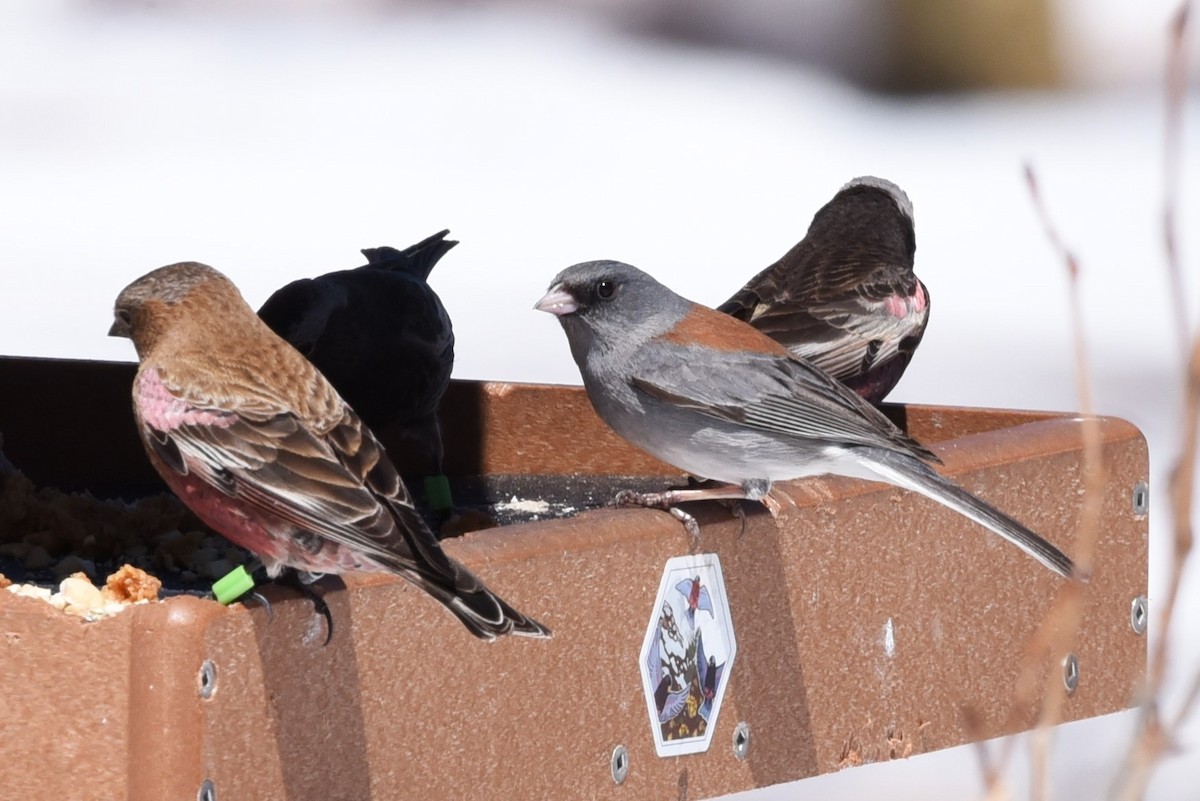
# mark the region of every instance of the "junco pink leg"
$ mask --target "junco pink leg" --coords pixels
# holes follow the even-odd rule
[[[743,500],[761,501],[774,518],[782,509],[777,500],[770,496],[769,484],[766,492],[758,492],[762,489],[756,485],[753,491],[748,492],[746,488],[734,484],[714,483],[705,486],[650,493],[641,493],[630,490],[620,491],[614,499],[614,506],[640,506],[665,510],[681,521],[690,535],[695,539],[699,539],[699,525],[695,518],[678,507],[680,503],[705,500],[721,501],[745,524],[744,513],[737,504]]]

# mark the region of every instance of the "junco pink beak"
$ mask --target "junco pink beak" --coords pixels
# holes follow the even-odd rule
[[[559,316],[574,313],[578,307],[575,298],[565,290],[561,284],[556,284],[535,304],[534,309],[550,313]]]

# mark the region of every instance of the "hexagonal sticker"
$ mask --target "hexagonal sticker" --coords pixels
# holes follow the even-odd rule
[[[697,554],[667,560],[638,661],[658,756],[672,756],[706,751],[709,747],[736,652],[736,641],[719,561],[717,554]]]

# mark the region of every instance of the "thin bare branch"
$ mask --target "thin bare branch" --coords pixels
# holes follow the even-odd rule
[[[1103,462],[1101,426],[1095,411],[1081,300],[1079,291],[1080,269],[1077,258],[1063,243],[1042,201],[1036,174],[1031,164],[1025,164],[1025,176],[1032,200],[1048,239],[1060,256],[1066,269],[1069,289],[1070,317],[1077,393],[1082,420],[1081,425],[1083,448],[1084,504],[1074,557],[1083,576],[1091,576],[1095,544],[1100,528],[1107,475]],[[1066,593],[1067,597],[1082,603],[1082,594]]]
[[[1159,636],[1150,660],[1149,673],[1149,690],[1156,695],[1161,688],[1166,671],[1170,625],[1186,560],[1192,549],[1193,541],[1191,517],[1197,443],[1197,416],[1200,412],[1200,331],[1190,338],[1192,343],[1187,347],[1189,326],[1185,307],[1176,310],[1178,326],[1185,332],[1183,340],[1187,362],[1184,391],[1181,453],[1171,472],[1169,488],[1173,521],[1173,556],[1167,592],[1161,610]],[[1174,220],[1177,201],[1183,100],[1187,79],[1187,61],[1186,56],[1191,2],[1183,2],[1173,17],[1170,29],[1168,53],[1166,128],[1164,162],[1164,234],[1168,270],[1176,297],[1182,297],[1182,281]]]
[[[1163,231],[1166,263],[1181,351],[1187,365],[1183,397],[1181,451],[1169,477],[1170,510],[1173,524],[1173,549],[1167,588],[1159,608],[1158,628],[1150,655],[1144,697],[1134,742],[1114,783],[1112,798],[1127,801],[1143,799],[1156,765],[1174,745],[1178,731],[1190,715],[1200,695],[1200,673],[1195,678],[1181,705],[1165,726],[1160,710],[1161,696],[1167,673],[1173,620],[1182,579],[1193,546],[1194,536],[1191,523],[1196,469],[1198,425],[1200,421],[1200,330],[1191,335],[1184,290],[1176,227],[1176,213],[1181,162],[1184,99],[1187,83],[1187,44],[1192,2],[1182,2],[1170,24],[1165,82],[1165,101]]]
[[[1077,390],[1081,415],[1083,502],[1074,556],[1082,576],[1092,575],[1096,541],[1102,524],[1103,503],[1107,482],[1107,471],[1104,466],[1102,437],[1099,419],[1095,415],[1085,330],[1079,289],[1080,267],[1075,255],[1066,248],[1050,218],[1042,199],[1036,173],[1030,164],[1025,165],[1025,176],[1030,195],[1048,240],[1061,258],[1068,277],[1071,327]],[[1027,675],[1035,665],[1053,664],[1073,648],[1083,616],[1085,589],[1082,583],[1072,583],[1061,591],[1027,647]],[[1051,734],[1050,728],[1060,722],[1065,698],[1054,676],[1043,676],[1041,685],[1043,702],[1038,728],[1031,741],[1032,777],[1031,797],[1039,801],[1048,797]]]
[[[1182,164],[1181,149],[1184,104],[1188,79],[1187,60],[1188,56],[1187,37],[1191,7],[1191,2],[1183,2],[1170,23],[1165,76],[1165,110],[1163,176],[1164,188],[1162,219],[1165,254],[1181,355],[1186,354],[1190,328],[1176,228],[1176,213]]]

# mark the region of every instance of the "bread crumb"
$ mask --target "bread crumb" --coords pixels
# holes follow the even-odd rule
[[[55,608],[89,621],[94,621],[117,614],[130,605],[157,600],[161,584],[158,579],[126,563],[120,570],[110,576],[106,585],[102,589],[94,586],[86,573],[79,571],[62,580],[57,591],[31,584],[13,584],[0,574],[0,586],[15,594],[42,600]]]
[[[100,592],[83,573],[78,573],[63,580],[60,584],[58,596],[62,604],[61,608],[69,613],[84,617],[92,615],[103,608],[105,601]]]
[[[126,564],[108,577],[102,592],[106,598],[126,603],[157,600],[162,584],[161,580],[130,564]]]

